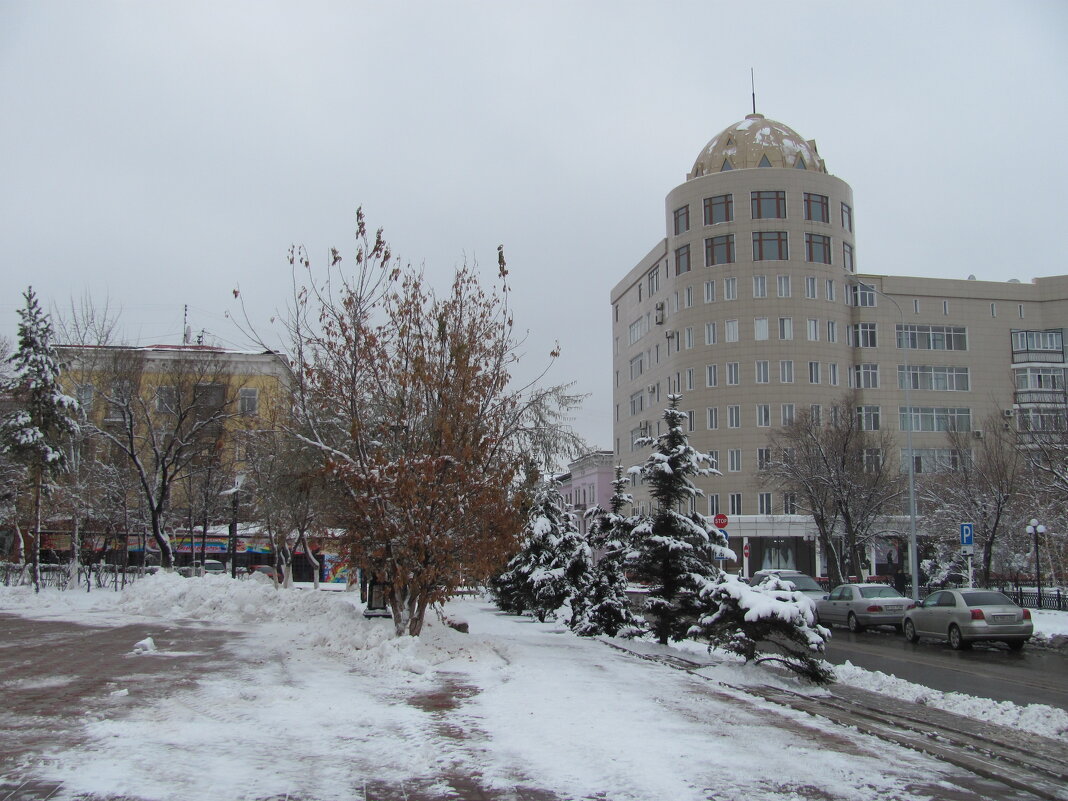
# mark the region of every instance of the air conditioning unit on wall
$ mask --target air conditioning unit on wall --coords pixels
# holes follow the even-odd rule
[[[984,439],[984,430],[973,430],[973,437],[977,439]]]
[[[1003,409],[1003,416],[1006,418],[1011,418],[1014,416],[1015,410],[1011,408]]]

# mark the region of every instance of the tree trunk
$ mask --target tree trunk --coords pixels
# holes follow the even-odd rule
[[[32,578],[35,594],[40,592],[40,555],[41,521],[42,516],[41,503],[42,477],[40,466],[35,470],[34,504],[34,526],[31,559],[32,564],[31,568]]]
[[[67,590],[73,590],[78,586],[81,560],[81,542],[79,521],[79,517],[76,512],[72,517],[71,545],[72,553],[70,567],[70,571],[67,584]]]

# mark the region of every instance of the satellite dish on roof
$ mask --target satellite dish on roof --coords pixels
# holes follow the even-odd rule
[[[1012,279],[1008,279],[1008,283],[1014,283],[1018,284],[1021,283],[1020,279],[1016,278],[1010,278]]]
[[[968,275],[967,280],[971,281],[975,281],[977,277],[973,274],[969,274],[971,275]]]

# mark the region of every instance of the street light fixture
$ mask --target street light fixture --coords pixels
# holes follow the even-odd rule
[[[1034,536],[1034,550],[1037,591],[1037,604],[1038,608],[1042,608],[1042,591],[1039,552],[1039,536],[1045,534],[1047,530],[1045,526],[1040,524],[1036,518],[1032,518],[1026,528],[1026,534]]]
[[[904,347],[903,352],[905,379],[904,391],[907,414],[906,440],[908,487],[910,567],[912,590],[912,601],[919,602],[919,564],[916,525],[915,472],[912,432],[914,420],[911,402],[911,375],[909,370],[908,347]],[[893,298],[871,284],[862,284],[892,303],[897,310],[903,331],[904,328],[904,315],[900,306]],[[853,288],[861,285],[859,279],[849,282]]]

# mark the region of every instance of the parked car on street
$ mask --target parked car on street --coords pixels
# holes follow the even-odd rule
[[[205,575],[203,574],[221,575],[226,572],[225,565],[220,560],[205,559],[203,565],[199,562],[194,562],[194,571],[195,575]]]
[[[820,623],[824,625],[840,624],[848,626],[850,631],[861,632],[868,626],[892,626],[900,633],[904,614],[912,605],[912,601],[904,597],[892,587],[885,584],[872,583],[868,584],[844,584],[834,588],[825,599],[816,601],[817,615]]]
[[[282,581],[278,573],[272,565],[253,565],[249,567],[249,575],[259,573],[264,575],[276,582],[276,583]]]
[[[948,640],[954,650],[968,649],[975,641],[1003,641],[1013,650],[1020,650],[1034,632],[1030,611],[1017,605],[1002,593],[990,590],[955,589],[938,591],[929,596],[918,606],[906,612],[903,622],[904,636],[911,642],[916,642],[921,636]]]
[[[791,583],[796,591],[800,592],[815,601],[825,598],[827,593],[812,577],[795,570],[783,569],[764,569],[753,574],[750,581],[751,585],[756,586],[774,575],[784,581]]]

